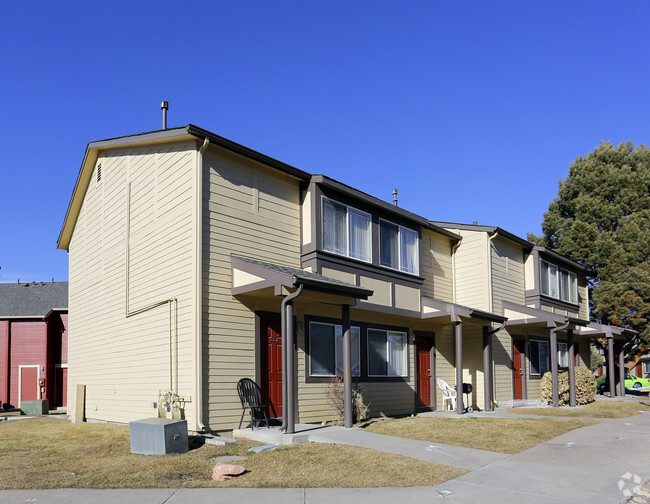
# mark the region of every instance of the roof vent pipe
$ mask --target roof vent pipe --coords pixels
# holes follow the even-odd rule
[[[393,198],[393,202],[394,206],[398,207],[397,198],[398,191],[395,187],[392,191]]]
[[[167,129],[167,118],[168,102],[166,101],[162,101],[161,104],[161,109],[163,113],[163,119],[162,128],[163,130]]]

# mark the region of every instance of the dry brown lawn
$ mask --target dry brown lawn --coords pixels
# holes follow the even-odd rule
[[[605,418],[622,418],[637,414],[641,411],[650,411],[650,401],[644,400],[631,402],[598,400],[581,408],[543,408],[515,409],[507,410],[511,413],[549,416],[558,417],[582,417]]]
[[[223,447],[208,446],[192,446],[188,453],[156,456],[130,454],[129,427],[105,424],[72,424],[67,421],[43,417],[38,418],[0,422],[0,489],[103,488],[251,487],[365,487],[388,486],[432,486],[461,475],[467,472],[461,469],[355,447],[309,443],[286,446],[258,454],[246,451],[252,446],[261,444],[243,440]],[[238,462],[246,467],[247,473],[237,478],[222,483],[210,480],[215,456],[246,456],[246,461]]]
[[[572,430],[596,423],[592,420],[572,419],[527,419],[467,418],[461,419],[426,417],[412,417],[399,419],[380,420],[367,425],[367,430],[376,433],[479,449],[511,454],[517,453]]]

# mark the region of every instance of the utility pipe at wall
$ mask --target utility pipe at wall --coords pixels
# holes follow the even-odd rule
[[[175,318],[177,311],[177,299],[174,297],[155,302],[136,309],[130,309],[130,213],[131,181],[127,185],[126,217],[125,256],[125,318],[129,318],[167,304],[169,305],[170,314],[169,319],[169,377],[170,391],[178,396],[178,383],[175,390],[173,386],[173,378],[174,372],[172,348],[176,342],[176,356],[178,352],[177,345],[178,341],[177,326]],[[172,311],[174,315],[172,318]]]

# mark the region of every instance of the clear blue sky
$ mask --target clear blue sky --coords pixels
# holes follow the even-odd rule
[[[432,219],[497,225],[523,237],[527,231],[539,233],[542,217],[574,157],[588,153],[602,140],[650,142],[650,3],[642,1],[357,1],[83,2],[0,2],[0,281],[67,280],[67,254],[55,246],[87,142],[161,128],[160,100],[170,101],[169,126],[195,124],[309,172],[322,173],[378,197],[391,201],[391,188],[398,187],[400,206]]]

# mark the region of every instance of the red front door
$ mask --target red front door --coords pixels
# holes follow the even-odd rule
[[[514,399],[523,399],[523,388],[522,384],[523,376],[523,368],[522,361],[524,357],[524,340],[515,339],[517,340],[513,340],[513,348],[514,390]]]
[[[281,324],[279,320],[271,320],[263,319],[260,321],[262,358],[261,382],[262,399],[263,403],[267,405],[267,413],[269,417],[282,417],[282,351]]]
[[[423,407],[431,407],[431,340],[424,337],[416,337],[416,345],[418,369],[418,406]]]
[[[20,367],[20,401],[37,400],[38,398],[38,366],[26,366],[24,367]]]

